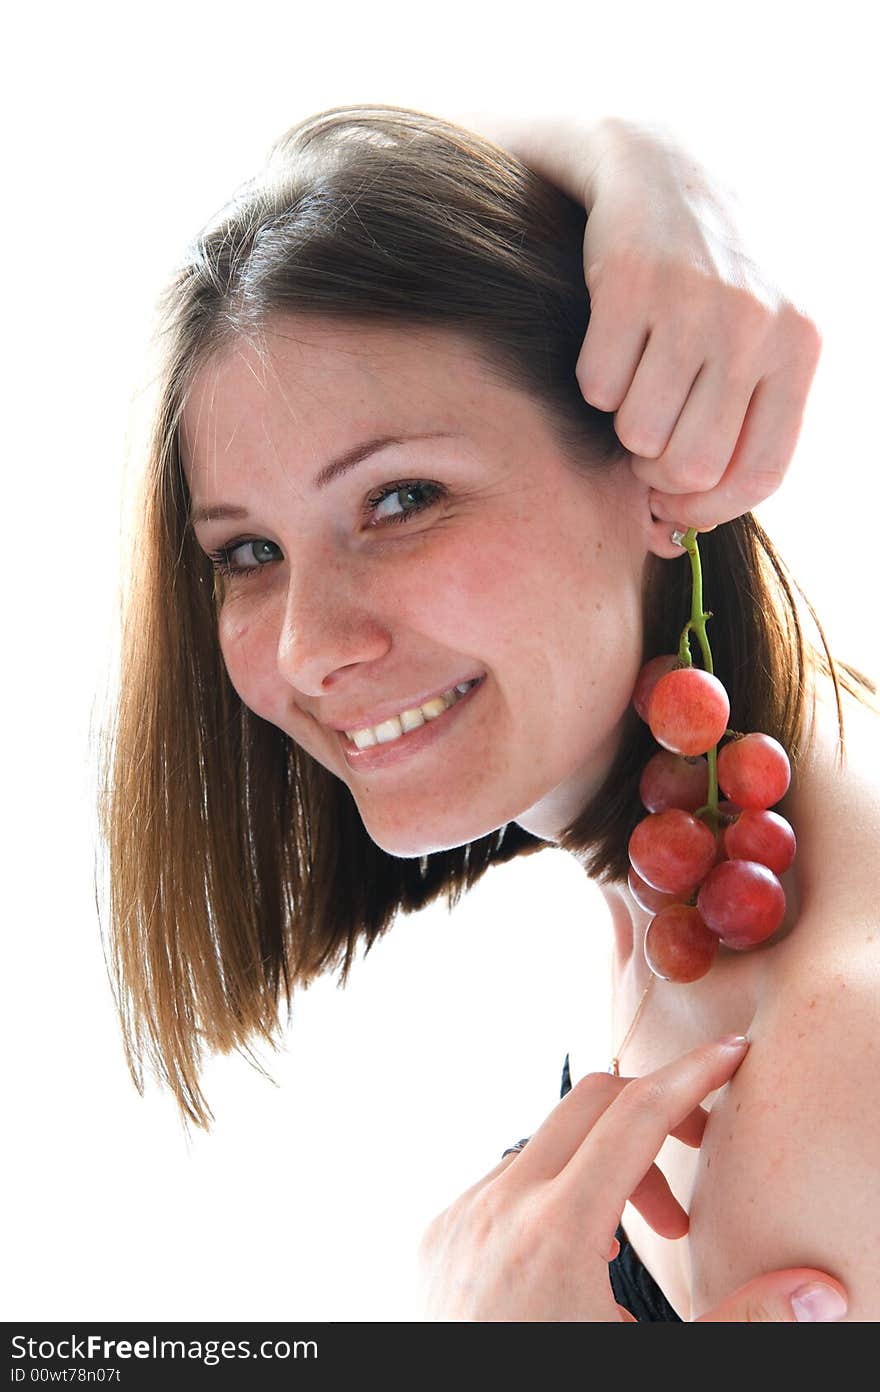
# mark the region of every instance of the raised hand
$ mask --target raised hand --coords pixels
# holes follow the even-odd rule
[[[591,318],[575,371],[585,399],[602,410],[614,410],[617,435],[632,455],[633,472],[652,489],[650,502],[655,516],[704,530],[737,516],[764,500],[779,486],[793,457],[821,348],[819,329],[762,272],[746,251],[733,199],[669,139],[627,122],[611,123],[608,151],[595,172],[584,246],[585,278],[591,301]]]
[[[757,264],[742,232],[742,213],[736,193],[699,163],[666,126],[617,118],[537,117],[480,111],[456,118],[513,154],[588,210],[583,270],[591,304],[591,318],[575,371],[584,399],[601,410],[614,412],[617,435],[631,455],[634,474],[650,487],[653,514],[681,527],[708,530],[753,508],[777,489],[792,461],[821,348],[820,331]]]

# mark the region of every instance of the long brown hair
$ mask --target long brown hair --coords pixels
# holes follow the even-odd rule
[[[450,909],[488,868],[548,845],[512,823],[474,842],[418,858],[394,858],[370,840],[347,786],[241,702],[226,675],[217,640],[217,598],[211,565],[193,539],[178,434],[183,407],[197,371],[237,338],[258,345],[268,317],[283,314],[463,330],[506,384],[531,393],[575,467],[602,472],[623,453],[612,418],[585,403],[574,370],[590,316],[581,260],[586,212],[498,147],[460,127],[417,110],[378,106],[334,108],[298,124],[275,143],[262,172],[247,183],[191,243],[160,302],[158,392],[137,506],[138,534],[128,562],[117,701],[103,731],[99,814],[106,851],[110,967],[129,1067],[140,1092],[145,1061],[174,1092],[184,1120],[207,1128],[212,1115],[198,1083],[204,1055],[277,1040],[282,996],[290,1019],[292,990],[337,967],[344,985],[360,942],[366,951],[395,918],[445,894]],[[802,747],[807,667],[813,662],[838,680],[859,696],[876,688],[852,669],[836,667],[819,626],[825,657],[805,641],[786,569],[758,522],[748,514],[700,538],[709,609],[717,595],[711,634],[716,671],[730,695],[733,727],[770,732],[798,759]],[[635,712],[603,787],[561,838],[599,879],[625,880],[629,834],[641,815],[638,775],[656,746]],[[644,627],[644,658],[674,649],[690,605],[688,565],[651,560]]]

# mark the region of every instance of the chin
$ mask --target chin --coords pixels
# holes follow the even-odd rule
[[[406,827],[393,827],[372,824],[362,815],[364,827],[371,840],[382,850],[393,857],[406,859],[417,858],[439,852],[458,848],[500,829],[506,822],[487,826],[479,825],[451,825],[425,826],[420,828]]]

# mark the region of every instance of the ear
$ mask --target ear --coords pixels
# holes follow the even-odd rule
[[[686,524],[673,523],[655,518],[648,505],[646,496],[644,505],[646,512],[645,526],[647,547],[650,552],[663,559],[673,559],[687,554],[683,546],[672,540],[673,531],[683,536],[687,529]]]
[[[625,453],[614,465],[621,472],[617,474],[625,501],[636,527],[641,533],[645,547],[651,553],[662,559],[674,559],[686,556],[685,548],[672,540],[673,533],[678,532],[683,536],[690,525],[686,520],[671,522],[656,518],[650,507],[650,487],[639,479],[631,469],[631,454]],[[709,531],[715,528],[700,526],[698,532]]]
[[[673,559],[687,554],[683,546],[672,539],[674,533],[682,537],[688,529],[688,523],[672,523],[655,518],[648,505],[646,498],[645,505],[647,513],[646,526],[646,538],[648,549],[654,554],[663,559]],[[714,530],[714,527],[697,528],[698,533]]]

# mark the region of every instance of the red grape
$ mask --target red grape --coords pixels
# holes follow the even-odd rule
[[[708,973],[717,954],[720,939],[704,925],[697,908],[678,903],[662,909],[652,920],[646,931],[644,945],[646,961],[654,974],[666,980],[682,983],[694,982]]]
[[[648,705],[656,683],[660,678],[681,665],[677,654],[662,654],[647,661],[640,670],[633,693],[633,704],[640,717],[647,723],[648,717]]]
[[[711,830],[684,809],[671,808],[662,812],[649,815],[636,826],[629,840],[629,860],[637,874],[655,889],[674,894],[689,892],[703,880],[716,859],[716,840]]]
[[[642,773],[639,788],[641,801],[649,812],[660,812],[672,806],[693,812],[707,803],[708,796],[708,763],[704,757],[687,759],[664,749],[659,751],[648,761]]]
[[[704,923],[729,946],[741,948],[754,946],[772,935],[781,924],[785,914],[786,902],[783,887],[774,873],[765,866],[756,862],[736,859],[724,861],[712,868],[703,881],[698,894],[697,906]]]
[[[633,897],[641,908],[656,914],[661,909],[677,901],[682,897],[655,889],[640,877],[631,866],[628,875],[628,886]]]
[[[768,810],[744,810],[734,823],[723,830],[722,837],[728,858],[759,862],[778,875],[789,869],[794,860],[796,849],[796,836],[789,822],[778,814]]]
[[[704,754],[716,745],[726,730],[730,712],[729,700],[723,684],[713,675],[699,668],[691,667],[669,672],[657,681],[650,699],[648,710],[648,722],[655,739],[666,749],[679,754],[692,756]]]
[[[791,774],[790,762],[783,746],[770,736],[762,733],[750,733],[725,745],[718,753],[717,766],[718,782],[725,796],[746,810],[765,810],[779,802],[789,788]]]

